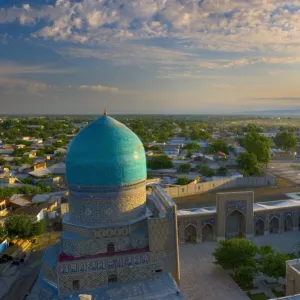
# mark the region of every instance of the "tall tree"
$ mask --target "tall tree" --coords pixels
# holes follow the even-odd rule
[[[262,256],[261,268],[261,272],[270,277],[272,277],[278,280],[281,277],[285,277],[286,273],[286,261],[290,259],[290,256],[286,254],[278,252],[278,253],[271,252],[266,254]]]
[[[298,143],[298,140],[294,134],[290,132],[284,131],[285,132],[280,132],[275,136],[274,141],[277,147],[284,150],[294,150],[296,147]]]
[[[34,232],[33,233],[34,224],[34,220],[31,216],[24,214],[12,214],[12,215],[8,217],[5,221],[5,226],[9,237],[13,238],[14,237],[27,238],[32,236]]]
[[[231,268],[235,273],[236,268],[243,266],[255,266],[256,264],[254,258],[258,251],[258,248],[250,241],[246,239],[232,238],[234,239],[220,241],[220,245],[216,248],[213,254],[216,260],[216,264],[220,265],[225,268]]]
[[[209,145],[208,150],[208,151],[212,153],[223,152],[226,154],[230,153],[229,152],[229,148],[227,144],[226,142],[225,144],[225,142],[221,140],[218,140],[214,142]]]
[[[200,150],[200,145],[195,142],[191,142],[189,143],[185,145],[184,145],[183,149],[193,150],[198,151],[196,150]]]
[[[249,176],[260,175],[262,171],[262,168],[258,161],[256,156],[254,153],[244,152],[242,153],[240,153],[237,159],[237,162],[242,171],[245,176]]]
[[[186,185],[191,181],[186,177],[178,177],[177,180],[176,184],[179,185]]]
[[[271,139],[268,138],[263,136],[256,132],[249,132],[243,140],[243,145],[246,150],[250,153],[254,153],[256,155],[258,162],[265,164],[266,165],[266,167],[270,160]]]

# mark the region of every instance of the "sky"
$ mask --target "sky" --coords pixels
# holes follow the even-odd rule
[[[102,114],[105,107],[112,113],[171,114],[217,114],[248,111],[298,109],[300,101],[300,0],[120,0],[27,0],[0,0],[0,114]]]

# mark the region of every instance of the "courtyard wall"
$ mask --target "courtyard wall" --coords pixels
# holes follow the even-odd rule
[[[266,186],[271,186],[276,184],[276,177],[268,173],[265,176],[255,177],[231,178],[220,180],[200,183],[184,185],[185,186],[175,186],[164,188],[166,194],[172,198],[181,197],[188,195],[200,194],[205,193],[209,191],[214,191],[227,189],[234,188],[261,187]]]

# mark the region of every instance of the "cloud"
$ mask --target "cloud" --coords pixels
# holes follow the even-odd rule
[[[59,92],[68,90],[71,91],[78,91],[79,90],[83,92],[109,93],[112,94],[130,94],[134,95],[139,93],[138,91],[127,89],[122,89],[118,87],[113,86],[97,85],[71,85],[67,86],[61,85],[60,86],[56,85],[51,85],[37,81],[21,78],[0,77],[0,92],[3,91],[7,94],[17,93],[22,93],[26,92],[32,94],[37,94],[42,95],[42,93],[53,92]]]
[[[257,98],[251,98],[251,100],[266,101],[293,101],[298,102],[300,101],[300,97],[276,97],[278,98],[274,97],[275,98],[271,97],[259,97]]]
[[[278,51],[282,53],[290,52],[297,53],[300,47],[299,25],[300,17],[299,0],[293,0],[238,0],[234,1],[224,0],[207,0],[203,1],[189,0],[161,0],[153,1],[147,0],[125,1],[100,1],[87,0],[72,2],[65,0],[57,0],[54,5],[45,5],[34,8],[26,4],[21,7],[12,7],[0,10],[0,23],[8,23],[17,20],[25,25],[31,24],[33,19],[36,22],[44,21],[42,28],[34,33],[35,37],[49,38],[57,40],[70,41],[78,43],[91,43],[99,45],[105,42],[115,42],[123,40],[145,40],[158,37],[162,38],[175,39],[193,49],[203,49],[234,52],[253,51]]]
[[[25,93],[29,93],[27,94],[42,96],[45,91],[52,89],[50,90],[57,89],[57,86],[49,85],[48,85],[44,83],[32,80],[25,79],[19,78],[6,78],[0,77],[0,93],[1,91],[5,94],[23,95]]]
[[[107,92],[116,93],[120,92],[120,89],[117,87],[106,86],[100,85],[82,85],[78,87],[78,88],[82,90],[88,90],[98,92]]]
[[[25,74],[45,74],[47,73],[52,74],[57,73],[55,74],[62,73],[69,73],[75,71],[71,69],[54,68],[50,66],[44,65],[29,65],[21,64],[9,61],[0,61],[0,76],[6,75]]]

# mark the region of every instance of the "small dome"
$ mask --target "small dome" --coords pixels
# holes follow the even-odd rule
[[[66,161],[66,177],[68,186],[97,187],[128,185],[146,180],[146,161],[144,147],[138,136],[123,124],[105,114],[91,123],[81,131],[77,135],[72,141],[67,154]]]

